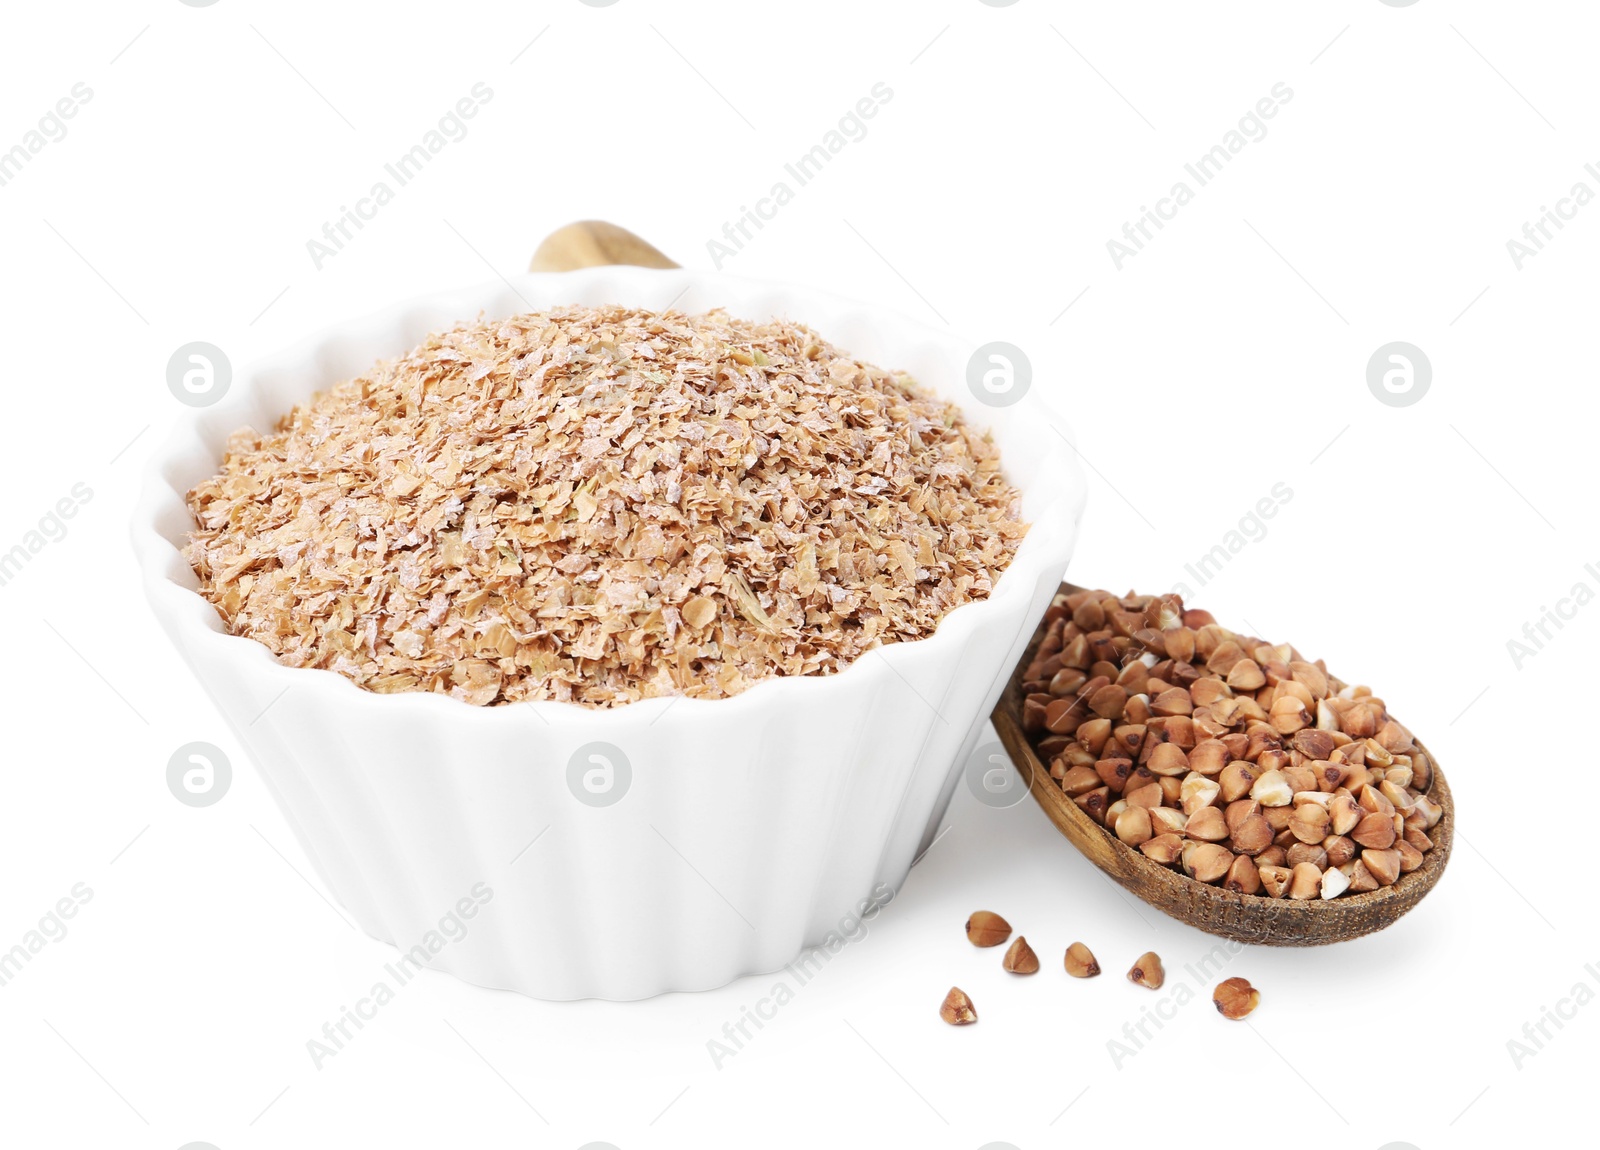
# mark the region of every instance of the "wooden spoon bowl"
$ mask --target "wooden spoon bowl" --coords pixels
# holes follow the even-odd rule
[[[1050,775],[1048,765],[1041,761],[1022,726],[1023,676],[1047,628],[1041,623],[1008,683],[991,717],[999,737],[1039,805],[1068,840],[1100,869],[1141,900],[1197,929],[1244,943],[1279,946],[1316,946],[1353,939],[1385,928],[1414,907],[1438,881],[1450,858],[1455,814],[1451,793],[1435,756],[1428,752],[1434,767],[1428,797],[1443,809],[1443,818],[1428,832],[1434,846],[1424,854],[1422,865],[1393,884],[1365,893],[1302,901],[1238,893],[1202,883],[1152,861],[1111,834],[1077,806]],[[1078,592],[1078,586],[1062,584],[1061,593]]]

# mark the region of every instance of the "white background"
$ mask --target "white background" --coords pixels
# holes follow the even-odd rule
[[[0,313],[6,317],[0,551],[13,546],[74,483],[93,489],[71,527],[0,591],[6,754],[0,792],[0,950],[17,943],[76,882],[94,892],[69,926],[0,991],[0,1142],[17,1146],[1501,1145],[1527,1130],[1588,1121],[1600,1005],[1585,1004],[1518,1069],[1506,1044],[1581,983],[1600,992],[1591,818],[1593,660],[1600,607],[1587,606],[1519,669],[1506,643],[1578,584],[1600,585],[1592,501],[1596,206],[1589,206],[1519,271],[1505,248],[1600,159],[1596,23],[1590,6],[1422,1],[1395,9],[1380,2],[1088,5],[175,1],[8,5],[0,146],[7,149],[80,80],[94,96],[51,144],[0,190]],[[770,990],[772,977],[639,1003],[548,1004],[474,988],[437,973],[414,982],[321,1071],[305,1040],[364,992],[392,956],[332,907],[204,692],[170,651],[141,602],[125,534],[133,490],[177,408],[164,380],[168,355],[183,342],[222,346],[235,363],[396,299],[520,271],[542,234],[583,216],[613,219],[690,266],[711,267],[706,244],[880,80],[894,97],[853,144],[727,265],[728,272],[816,283],[1032,356],[1038,387],[1071,416],[1091,468],[1091,501],[1072,577],[1118,590],[1190,584],[1191,601],[1370,683],[1439,755],[1460,809],[1449,874],[1420,908],[1387,932],[1333,949],[1247,950],[1231,960],[1264,994],[1246,1025],[1220,1019],[1208,993],[1181,972],[1213,944],[1124,896],[1067,845],[1032,804],[989,810],[960,789],[945,834],[865,938],[851,945],[719,1070],[705,1044]],[[304,245],[480,80],[495,96],[451,147],[319,272]],[[1278,82],[1294,92],[1268,133],[1241,154],[1120,272],[1106,253],[1124,223],[1202,155]],[[163,769],[173,750],[205,739],[235,755],[233,790],[215,807],[183,807],[166,791]],[[1200,590],[1183,572],[1280,480],[1294,491],[1262,540]],[[1369,356],[1392,339],[1426,351],[1432,389],[1414,407],[1387,407],[1368,392]],[[1029,980],[999,971],[999,954],[966,944],[968,912],[987,907],[1028,936],[1046,968]],[[1202,993],[1119,1067],[1107,1048],[1181,981]],[[952,982],[971,992],[983,1020],[957,1031],[938,1022],[936,1006]],[[1120,977],[1146,949],[1167,959],[1169,991],[1148,993]],[[1087,984],[1059,970],[1064,946],[1081,938],[1100,956],[1106,975]]]

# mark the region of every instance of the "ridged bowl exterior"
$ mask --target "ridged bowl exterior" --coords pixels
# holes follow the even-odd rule
[[[132,531],[149,599],[161,622],[256,765],[321,878],[363,930],[468,981],[548,999],[630,999],[719,986],[741,975],[778,969],[849,920],[874,893],[897,889],[933,836],[985,721],[1062,577],[1074,540],[1086,488],[1065,428],[1031,398],[1006,409],[978,405],[965,385],[969,346],[903,318],[819,292],[687,271],[606,267],[440,294],[337,329],[260,368],[238,372],[224,402],[186,416],[153,463]],[[332,672],[282,667],[255,641],[228,635],[179,550],[192,523],[182,493],[217,470],[225,437],[239,426],[267,427],[297,402],[457,321],[568,304],[616,303],[658,308],[671,304],[688,312],[719,306],[740,317],[798,319],[853,354],[911,375],[964,407],[976,425],[992,427],[1033,528],[989,599],[954,610],[928,639],[875,649],[838,675],[768,680],[729,700],[656,699],[604,712],[556,702],[479,708],[433,694],[372,695]],[[632,784],[613,806],[587,806],[568,788],[569,758],[591,741],[618,748],[631,766]],[[464,899],[475,907],[468,935],[457,942],[436,933]]]

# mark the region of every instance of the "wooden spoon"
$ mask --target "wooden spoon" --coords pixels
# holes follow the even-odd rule
[[[550,234],[539,246],[530,263],[529,272],[558,272],[590,267],[622,264],[654,268],[674,268],[679,266],[653,246],[628,230],[604,221],[590,220],[569,224]]]
[[[998,735],[1036,801],[1066,838],[1097,867],[1146,903],[1202,931],[1247,943],[1280,946],[1313,946],[1349,940],[1387,927],[1416,905],[1436,883],[1447,865],[1453,840],[1454,809],[1451,793],[1435,756],[1428,752],[1434,766],[1428,797],[1443,809],[1443,818],[1428,833],[1433,843],[1419,868],[1390,885],[1371,892],[1303,901],[1237,893],[1202,883],[1152,861],[1105,830],[1075,804],[1050,775],[1022,728],[1023,675],[1045,633],[1041,622],[991,716]],[[1081,589],[1064,583],[1059,591],[1070,594]]]

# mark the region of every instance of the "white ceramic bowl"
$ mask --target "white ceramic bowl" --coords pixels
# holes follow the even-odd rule
[[[897,889],[933,835],[1000,690],[1065,572],[1086,489],[1063,426],[1031,396],[1006,409],[977,404],[965,384],[970,345],[900,317],[819,292],[690,271],[611,267],[533,276],[415,300],[316,337],[271,363],[237,371],[224,401],[186,416],[152,463],[132,531],[151,606],[256,765],[321,878],[364,930],[468,981],[550,999],[630,999],[719,986],[743,974],[777,970],[859,913],[865,899]],[[563,305],[608,303],[801,320],[850,353],[914,377],[963,406],[976,425],[994,428],[1008,477],[1024,490],[1030,533],[989,599],[955,609],[928,639],[877,648],[837,675],[768,680],[728,700],[654,699],[603,712],[553,701],[481,709],[435,693],[373,695],[333,672],[283,667],[256,641],[228,635],[179,550],[192,523],[182,493],[217,470],[227,434],[247,424],[262,430],[311,394],[458,321]],[[607,792],[605,764],[626,758],[632,782],[613,771]],[[465,938],[450,923],[473,911]]]

